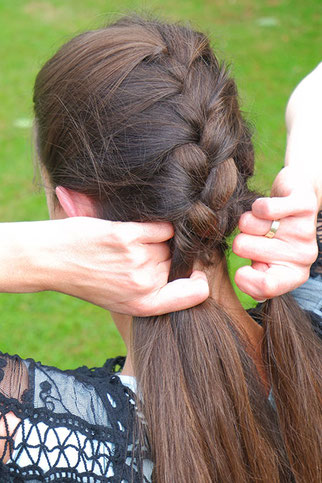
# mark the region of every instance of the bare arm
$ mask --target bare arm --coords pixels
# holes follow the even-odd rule
[[[292,94],[289,100],[286,110],[286,123],[288,135],[285,159],[285,165],[298,170],[301,175],[306,177],[313,186],[318,200],[318,206],[321,211],[322,207],[322,63],[320,63],[312,72],[301,81]]]
[[[0,292],[34,292],[46,290],[55,290],[83,299],[107,309],[122,313],[144,316],[161,314],[190,307],[204,301],[208,296],[209,291],[206,276],[201,272],[194,272],[190,278],[177,280],[168,283],[170,256],[167,240],[173,236],[173,227],[168,223],[124,223],[112,222],[86,217],[74,217],[69,219],[50,221],[0,224]]]

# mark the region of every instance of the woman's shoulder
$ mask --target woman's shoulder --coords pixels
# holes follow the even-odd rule
[[[44,478],[38,481],[46,481],[47,476],[55,477],[54,481],[66,481],[65,477],[87,477],[95,475],[99,478],[92,481],[115,481],[108,478],[131,471],[126,459],[129,439],[132,435],[133,412],[135,408],[134,394],[121,381],[115,372],[124,364],[124,358],[109,359],[102,367],[90,368],[85,366],[71,370],[62,370],[55,367],[44,365],[31,359],[22,360],[19,356],[0,353],[0,421],[1,439],[4,443],[0,448],[0,481],[12,481],[10,476],[26,478],[26,474],[34,476],[42,473]],[[5,422],[1,430],[1,421]]]
[[[316,273],[314,277],[310,276],[306,283],[291,292],[290,293],[294,304],[302,309],[311,323],[315,333],[322,339],[322,274]],[[246,310],[258,324],[262,325],[262,310],[263,304],[259,303],[256,307]]]
[[[89,368],[85,366],[70,370],[62,370],[56,367],[43,364],[32,359],[22,359],[18,356],[0,352],[0,412],[11,410],[18,414],[35,409],[42,410],[47,410],[51,413],[71,415],[84,420],[90,424],[106,426],[109,422],[110,413],[115,413],[117,408],[121,406],[123,412],[124,408],[123,398],[129,399],[129,390],[121,384],[115,373],[124,365],[124,357],[108,359],[102,367]]]
[[[317,222],[317,235],[318,255],[310,270],[310,276],[306,283],[292,291],[291,294],[301,308],[306,311],[312,323],[312,325],[316,333],[322,338],[322,210],[318,213]]]
[[[316,273],[314,277],[312,276],[308,279],[306,283],[294,290],[291,294],[296,302],[307,314],[311,321],[313,328],[318,335],[322,338],[322,274]]]

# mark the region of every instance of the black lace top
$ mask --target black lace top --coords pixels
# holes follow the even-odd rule
[[[84,367],[73,370],[63,371],[53,367],[45,366],[30,359],[23,361],[17,356],[0,354],[0,426],[5,427],[6,436],[1,438],[6,443],[0,461],[0,481],[16,483],[25,481],[40,482],[117,482],[122,483],[143,481],[149,481],[152,465],[146,458],[141,465],[136,465],[133,456],[133,411],[135,411],[135,401],[133,393],[114,372],[125,363],[123,357],[107,360],[103,367],[91,369]]]

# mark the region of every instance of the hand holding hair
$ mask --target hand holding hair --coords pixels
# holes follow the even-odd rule
[[[109,310],[142,316],[184,309],[202,302],[208,297],[209,290],[205,274],[195,271],[190,278],[177,280],[167,284],[170,265],[168,246],[165,242],[173,236],[173,229],[170,223],[131,223],[111,222],[89,217],[74,217],[63,220],[0,224],[1,241],[0,256],[0,291],[20,293],[53,290],[71,295],[88,301]]]
[[[318,209],[314,187],[296,170],[286,166],[279,174],[275,180],[272,191],[273,198],[261,198],[255,201],[252,207],[252,211],[244,213],[240,219],[239,226],[241,233],[234,239],[233,250],[239,257],[252,259],[252,266],[244,266],[237,270],[235,277],[236,284],[244,292],[250,295],[256,300],[276,297],[292,290],[303,284],[308,279],[310,268],[317,255],[316,230],[316,221]],[[268,238],[264,236],[270,229],[273,220],[279,220],[280,224],[273,238]]]
[[[252,266],[241,267],[236,273],[235,281],[241,290],[258,300],[274,297],[290,291],[301,285],[308,279],[310,267],[317,255],[316,232],[317,211],[322,209],[322,143],[320,133],[322,118],[322,62],[313,71],[302,80],[291,95],[286,108],[286,124],[288,135],[285,159],[286,167],[277,175],[272,188],[272,198],[263,198],[256,200],[252,207],[252,211],[243,214],[238,225],[242,233],[236,237],[233,246],[234,251],[238,256],[252,259]],[[272,240],[265,237],[271,228],[273,220],[279,220],[280,224]]]

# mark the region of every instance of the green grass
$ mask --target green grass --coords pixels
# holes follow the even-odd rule
[[[243,109],[256,128],[255,140],[257,163],[255,182],[256,187],[267,192],[274,177],[282,165],[285,144],[284,109],[289,94],[298,81],[320,61],[322,36],[322,8],[319,0],[189,0],[128,1],[120,0],[60,0],[40,1],[13,0],[0,3],[0,55],[1,61],[0,84],[0,221],[38,220],[47,218],[47,210],[43,194],[37,191],[32,181],[33,172],[30,124],[32,117],[32,89],[34,78],[42,63],[65,41],[78,32],[100,26],[106,21],[130,10],[143,11],[147,9],[170,20],[190,21],[194,26],[209,33],[216,52],[230,63],[240,89]],[[42,293],[30,295],[0,295],[1,315],[1,350],[19,354],[25,357],[31,356],[46,363],[58,365],[63,368],[81,365],[99,365],[108,357],[124,352],[124,347],[107,313],[103,310],[67,296],[53,293]],[[233,270],[243,262],[233,257],[230,261]],[[249,297],[241,296],[245,305],[250,303]]]

